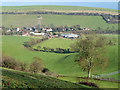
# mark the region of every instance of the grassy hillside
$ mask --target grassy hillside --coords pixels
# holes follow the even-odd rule
[[[94,83],[100,88],[115,88],[113,89],[117,88],[115,89],[119,88],[120,83],[109,81],[103,81],[99,80],[89,79],[88,82],[90,82]],[[76,82],[80,81],[83,82],[87,80],[84,79],[80,79],[82,78],[78,79],[80,78],[70,77],[60,77],[59,79],[67,81],[76,83]]]
[[[62,75],[71,76],[86,76],[87,74],[87,73],[82,71],[74,61],[76,53],[72,54],[60,54],[56,53],[44,52],[30,51],[24,48],[22,44],[26,41],[30,39],[29,37],[15,36],[4,36],[2,37],[3,39],[2,44],[3,54],[5,54],[9,56],[11,56],[17,60],[23,62],[27,63],[28,65],[32,62],[33,58],[33,57],[37,57],[41,58],[46,67],[51,71],[58,73]],[[108,57],[109,61],[108,65],[104,70],[98,69],[94,72],[91,73],[94,74],[100,74],[113,72],[118,70],[118,46],[114,46],[110,47],[107,47],[107,52],[106,56]],[[113,35],[108,35],[109,37],[113,37]],[[49,41],[48,44],[46,41],[46,45],[49,45]],[[118,37],[116,36],[115,36],[116,38]],[[64,66],[64,70],[63,68]],[[53,40],[54,42],[54,39]]]
[[[70,15],[51,15],[47,14],[49,15],[42,15],[42,19],[43,18],[41,22],[41,24],[46,25],[46,26],[49,25],[54,24],[55,26],[59,26],[63,25],[63,26],[67,25],[69,26],[76,25],[80,24],[79,25],[84,28],[85,27],[93,29],[97,29],[96,28],[100,27],[104,29],[106,29],[108,27],[111,29],[113,27],[116,29],[118,29],[118,24],[109,24],[105,22],[102,18],[103,17],[97,16],[86,16]],[[40,16],[38,15],[5,15],[5,13],[2,17],[2,22],[3,26],[8,27],[8,28],[12,25],[14,27],[26,27],[35,26],[39,23],[38,22],[37,16]]]
[[[19,11],[17,12],[23,11],[21,12],[35,11],[48,10],[63,10],[61,11],[66,10],[68,10],[66,11],[71,10],[89,10],[102,11],[108,11],[117,12],[117,10],[110,9],[100,8],[90,7],[76,6],[57,6],[53,5],[55,6],[47,5],[39,5],[37,6],[4,6],[2,7],[3,11],[12,11],[10,12],[14,11],[12,12]]]
[[[60,80],[53,78],[45,76],[43,76],[38,74],[34,74],[18,71],[12,70],[4,68],[2,68],[2,84],[3,88],[87,88],[86,86],[80,85],[74,83],[68,82],[61,80]],[[1,67],[0,69],[1,71]]]

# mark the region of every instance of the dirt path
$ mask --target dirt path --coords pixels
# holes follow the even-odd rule
[[[117,71],[109,73],[97,75],[92,75],[92,77],[95,77],[100,76],[98,77],[105,76],[110,76],[115,74],[120,73],[120,69],[119,71]]]

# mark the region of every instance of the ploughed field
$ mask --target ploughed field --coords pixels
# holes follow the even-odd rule
[[[3,54],[10,56],[11,56],[17,60],[21,62],[24,62],[28,64],[28,65],[32,62],[34,57],[38,57],[41,58],[46,67],[47,68],[51,71],[55,72],[62,75],[69,76],[83,76],[81,77],[87,76],[87,73],[82,71],[76,63],[74,62],[76,53],[61,53],[47,52],[35,51],[31,51],[24,47],[23,44],[24,42],[29,40],[30,38],[31,37],[14,36],[4,36],[3,35],[2,40],[3,38],[2,43]],[[103,74],[118,71],[118,45],[114,45],[116,46],[105,47],[107,48],[107,53],[105,55],[108,57],[109,61],[108,66],[103,70],[102,71],[99,67],[95,72],[92,72],[92,74]],[[71,44],[74,43],[74,40],[62,39],[54,38],[43,42],[41,44],[37,44],[39,45],[46,46],[44,45],[54,48],[58,46],[59,47],[64,47],[63,44],[64,42],[65,44],[65,48],[70,47]],[[116,37],[117,40],[117,35],[105,35],[108,37]],[[117,77],[117,75],[112,76],[115,77]]]
[[[80,25],[82,28],[87,27],[85,28],[95,29],[99,27],[103,28],[105,30],[109,28],[111,29],[109,30],[112,30],[114,26],[114,30],[118,29],[117,26],[119,25],[115,24],[109,24],[105,22],[101,16],[87,16],[71,15],[53,15],[49,14],[41,15],[42,16],[42,20],[40,20],[36,17],[41,16],[39,15],[13,15],[3,14],[2,17],[2,23],[4,27],[10,28],[11,26],[11,24],[14,28],[17,27],[21,28],[24,27],[30,27],[35,26],[40,23],[41,24],[45,25],[47,26],[52,24],[56,26],[61,26],[61,25],[65,26],[66,24],[67,26]]]

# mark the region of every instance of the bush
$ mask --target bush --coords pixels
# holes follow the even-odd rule
[[[38,73],[42,71],[43,69],[43,64],[41,59],[36,57],[34,57],[34,61],[31,63],[30,68],[30,72],[34,73]]]
[[[21,63],[20,66],[20,70],[23,71],[27,71],[27,64],[25,63]]]
[[[45,73],[49,71],[47,68],[43,68],[42,72]]]
[[[17,61],[13,58],[9,56],[2,56],[2,67],[13,69],[17,69],[19,66],[18,62],[15,62]]]

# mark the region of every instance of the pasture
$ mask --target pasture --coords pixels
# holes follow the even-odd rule
[[[42,20],[40,21],[42,25],[43,25],[47,26],[52,24],[56,26],[61,26],[61,25],[65,26],[66,24],[67,26],[80,25],[82,28],[87,27],[85,28],[95,29],[99,27],[100,27],[104,30],[105,30],[109,27],[111,31],[113,26],[115,31],[115,29],[118,29],[118,25],[116,24],[109,24],[104,21],[101,16],[86,16],[70,15],[54,15],[48,14],[46,15],[42,15]],[[38,16],[40,15],[9,15],[5,14],[7,15],[4,14],[2,17],[2,23],[4,27],[10,28],[11,24],[14,28],[17,27],[21,28],[24,27],[30,27],[35,26],[37,25],[39,21],[37,17]]]
[[[48,40],[34,46],[33,47],[33,48],[37,48],[37,46],[41,46],[41,48],[46,47],[55,49],[58,48],[67,49],[71,47],[69,46],[75,42],[75,40],[66,39],[58,38],[54,38],[52,39],[48,39]]]
[[[71,76],[86,76],[87,74],[87,73],[82,71],[79,67],[74,61],[76,53],[69,54],[65,54],[45,52],[33,51],[29,51],[28,49],[24,48],[23,43],[24,42],[29,40],[30,39],[29,37],[15,36],[3,36],[2,39],[3,37],[2,44],[3,54],[5,54],[9,56],[11,56],[17,60],[21,62],[24,62],[28,64],[28,65],[33,61],[33,57],[37,57],[41,58],[46,67],[51,71],[58,73],[62,75]],[[99,68],[94,72],[91,73],[94,74],[101,74],[113,72],[118,70],[118,47],[116,44],[115,46],[107,47],[106,46],[107,50],[106,56],[107,56],[109,61],[108,66],[104,69],[103,70]],[[72,43],[69,42],[74,42],[67,40],[68,44],[65,45],[65,47],[70,47],[68,46]],[[50,44],[49,40],[48,43],[45,41],[44,43],[43,41],[43,45],[47,45],[48,44],[48,45]],[[51,44],[52,47],[55,47],[54,44]],[[112,35],[108,35],[111,36],[112,38]],[[116,36],[115,36],[116,38],[118,37]],[[54,43],[54,38],[53,41]],[[64,70],[63,68],[64,66]]]
[[[94,83],[100,88],[119,88],[120,83],[108,81],[103,81],[91,79],[89,79],[88,82],[90,82]],[[59,79],[71,82],[76,83],[80,82],[79,81],[83,82],[87,81],[85,79],[81,79],[80,77],[80,79],[73,77],[60,77]]]

